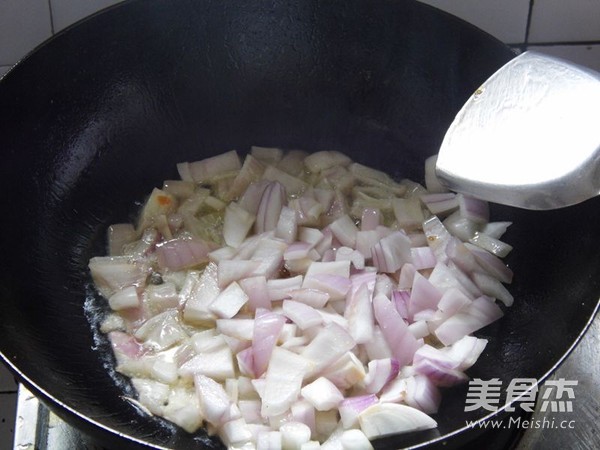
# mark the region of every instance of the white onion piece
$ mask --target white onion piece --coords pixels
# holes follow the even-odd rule
[[[197,374],[201,374],[216,380],[222,381],[235,376],[235,371],[233,361],[233,356],[228,346],[213,351],[200,353],[185,363],[180,367],[178,372],[180,376],[187,377]]]
[[[373,330],[373,336],[372,340],[363,344],[365,350],[369,359],[382,359],[392,357],[392,351],[390,346],[387,342],[381,329],[377,324]]]
[[[417,198],[397,198],[392,201],[393,211],[399,227],[407,231],[420,228],[425,217],[423,213],[420,200]]]
[[[278,431],[266,431],[262,432],[259,432],[257,436],[257,450],[282,450],[282,442],[281,433]]]
[[[329,300],[333,301],[338,300],[343,300],[345,297],[350,287],[351,283],[347,277],[337,275],[320,273],[315,275],[305,277],[302,286],[303,289],[312,289],[324,292],[329,295]],[[325,265],[329,263],[321,263]]]
[[[443,224],[450,233],[463,241],[469,241],[479,229],[481,225],[473,221],[462,216],[459,211],[455,211],[443,220]]]
[[[252,433],[248,427],[246,422],[243,418],[239,418],[227,422],[221,426],[222,433],[221,435],[225,444],[232,448],[239,448],[243,446],[243,444],[251,442],[252,437]]]
[[[168,310],[149,319],[135,331],[134,336],[140,341],[144,342],[144,346],[158,350],[163,350],[171,347],[179,342],[183,341],[188,336],[181,324],[176,310]]]
[[[157,245],[156,252],[160,268],[167,268],[173,270],[179,270],[208,262],[208,255],[210,251],[214,250],[214,245],[197,238],[178,238],[167,241],[165,241]]]
[[[398,231],[391,234],[383,238],[371,248],[371,252],[373,260],[373,264],[377,267],[380,272],[391,273],[398,271],[405,263],[412,263],[411,243],[409,238],[404,232]]]
[[[368,342],[372,339],[374,326],[373,310],[371,303],[371,295],[367,283],[363,283],[347,300],[344,316],[348,321],[348,329],[352,337],[356,343],[360,344]]]
[[[410,292],[407,290],[397,290],[392,292],[392,300],[396,309],[402,318],[408,320],[409,316]]]
[[[138,399],[139,403],[153,414],[162,415],[164,411],[164,406],[168,400],[170,389],[168,385],[154,380],[138,378],[133,377],[131,381],[138,394]]]
[[[247,305],[252,312],[259,308],[267,309],[271,309],[271,302],[266,278],[263,276],[257,276],[241,279],[239,282],[240,287],[242,288],[248,297],[248,303]]]
[[[361,361],[350,351],[348,351],[323,371],[321,374],[329,380],[341,390],[346,390],[360,382],[365,378],[366,374],[365,369]]]
[[[340,152],[334,151],[320,151],[309,155],[304,159],[304,163],[309,170],[316,173],[321,172],[332,167],[343,166],[349,165],[352,161],[348,156]]]
[[[146,279],[150,272],[150,268],[147,264],[139,262],[131,262],[129,257],[121,256],[115,257],[95,257],[91,259],[88,265],[94,282],[96,287],[104,297],[108,298],[117,291],[128,286],[134,286],[141,287],[145,285]]]
[[[464,337],[490,324],[503,316],[502,310],[488,297],[483,296],[473,300],[466,309],[452,316],[435,329],[435,336],[445,345],[450,345],[458,341]]]
[[[268,231],[274,230],[276,228],[283,206],[285,206],[286,196],[286,192],[284,186],[278,182],[274,181],[268,184],[262,194],[256,215],[255,229],[258,234]]]
[[[173,282],[166,281],[159,285],[151,285],[146,288],[146,301],[150,309],[156,313],[172,308],[177,308],[179,305],[179,296],[177,290],[177,288]]]
[[[192,182],[199,183],[205,182],[225,173],[239,170],[241,167],[241,162],[236,152],[234,150],[198,161],[189,163],[188,169],[186,170],[180,170],[180,175],[187,175],[181,178],[185,180],[188,175],[187,170],[189,170],[189,174]]]
[[[421,196],[421,200],[432,214],[445,216],[457,209],[459,204],[456,194],[452,193],[434,193]]]
[[[323,321],[322,316],[312,307],[302,303],[290,300],[284,300],[282,306],[283,314],[295,323],[300,329],[304,330],[308,328],[320,325]]]
[[[472,253],[482,269],[492,276],[504,283],[512,283],[513,274],[512,270],[504,264],[502,260],[494,255],[483,249],[470,243],[464,243],[465,247],[469,249]]]
[[[412,263],[416,270],[420,270],[433,268],[437,262],[435,255],[433,251],[430,247],[414,247],[414,245],[411,249],[411,259]]]
[[[166,419],[171,421],[178,425],[188,432],[193,433],[201,426],[203,419],[199,401],[193,390],[189,388],[175,387],[171,387],[167,403],[163,409],[163,414]]]
[[[378,402],[377,396],[373,394],[369,394],[353,397],[348,397],[341,401],[339,405],[339,411],[342,424],[345,429],[355,426],[358,422],[358,416],[362,411]]]
[[[356,250],[360,252],[367,259],[372,258],[371,248],[378,243],[381,238],[379,234],[376,230],[362,230],[357,232],[356,237]]]
[[[420,374],[425,375],[434,384],[441,387],[449,387],[463,383],[469,379],[464,373],[458,370],[445,367],[431,360],[424,359],[415,364],[414,365],[415,371]]]
[[[459,268],[466,273],[471,273],[477,271],[481,271],[481,268],[473,253],[456,237],[452,237],[449,241],[446,250],[448,256],[453,263]]]
[[[225,209],[223,232],[223,236],[226,244],[234,248],[239,246],[243,242],[255,221],[255,216],[244,209],[234,202],[231,202]]]
[[[305,347],[301,354],[303,357],[311,362],[313,366],[310,371],[311,374],[317,373],[324,369],[354,347],[356,344],[346,330],[336,323],[331,322],[320,329],[310,344]]]
[[[361,227],[360,231],[367,231],[374,230],[380,225],[382,220],[382,215],[380,210],[376,208],[364,208],[361,217]]]
[[[368,371],[364,381],[365,388],[364,389],[367,394],[377,394],[386,384],[397,376],[400,368],[398,361],[393,358],[387,358],[385,359],[370,360],[368,364]]]
[[[484,339],[477,338],[473,336],[465,336],[451,346],[444,349],[445,353],[456,362],[456,368],[463,371],[473,366],[485,348],[488,341]]]
[[[438,411],[441,400],[441,393],[437,386],[426,376],[420,375],[416,375],[405,379],[406,387],[406,393],[404,400],[408,405],[418,409],[428,414],[434,414]]]
[[[239,201],[239,205],[251,214],[256,215],[258,212],[260,203],[265,190],[270,183],[265,180],[258,181],[260,182],[251,183],[248,187],[244,192]]]
[[[136,359],[140,357],[144,352],[142,345],[132,336],[126,333],[119,331],[113,331],[109,333],[109,339],[113,350],[118,360],[123,357]]]
[[[416,339],[424,338],[431,333],[429,327],[427,320],[419,320],[412,323],[408,326],[409,330],[413,335]]]
[[[431,282],[418,272],[416,272],[413,281],[412,290],[410,296],[410,300],[408,304],[408,309],[409,317],[414,317],[415,314],[426,309],[437,309],[439,301],[442,297],[442,292],[434,286]]]
[[[356,246],[356,238],[358,230],[353,220],[347,214],[340,217],[331,223],[329,227],[335,237],[342,245],[353,248]]]
[[[514,302],[514,298],[510,292],[505,288],[499,280],[489,275],[481,273],[473,273],[472,276],[474,282],[481,290],[484,294],[497,299],[503,302],[509,308]]]
[[[373,447],[368,439],[361,430],[355,429],[347,430],[343,432],[340,438],[341,445],[343,450],[372,450]]]
[[[455,273],[446,265],[442,263],[437,263],[428,279],[431,284],[437,288],[441,293],[451,288],[456,288],[462,292],[470,298],[473,298],[473,294],[458,280]]]
[[[474,298],[479,296],[483,293],[471,277],[461,270],[453,261],[449,261],[447,267],[449,271],[452,275],[458,282],[463,289],[470,295]]]
[[[496,239],[500,239],[504,234],[509,226],[513,224],[511,223],[513,222],[504,221],[500,222],[490,222],[486,224],[481,231],[484,234],[488,236]]]
[[[260,377],[264,373],[268,366],[277,341],[285,322],[285,318],[279,314],[259,309],[256,314],[253,331],[252,346],[254,362],[254,372],[256,377]]]
[[[335,385],[325,377],[320,377],[308,384],[300,390],[302,397],[315,407],[316,410],[321,411],[329,410],[335,408],[344,399],[343,395]]]
[[[426,187],[429,192],[438,193],[447,192],[448,189],[442,184],[436,174],[437,155],[432,155],[425,160],[424,170],[425,172],[425,183]]]
[[[395,434],[428,429],[437,427],[437,422],[426,414],[414,408],[403,405],[391,403],[380,403],[369,407],[360,413],[359,418],[360,427],[364,434],[370,439]]]
[[[265,169],[265,165],[261,161],[249,154],[245,157],[244,162],[239,172],[234,179],[226,194],[224,196],[223,200],[230,201],[238,197],[244,193],[250,184],[259,180],[260,180]]]
[[[218,282],[220,287],[225,287],[236,281],[246,278],[252,277],[258,274],[261,264],[261,262],[257,260],[223,260],[218,263]]]
[[[284,206],[281,211],[281,214],[277,223],[275,230],[275,236],[281,239],[285,242],[289,244],[293,242],[296,238],[297,234],[298,226],[295,212],[288,207]]]
[[[359,180],[368,185],[382,187],[397,195],[403,195],[406,189],[397,183],[386,173],[358,163],[351,163],[348,168],[351,174],[352,174]]]
[[[261,397],[262,401],[261,413],[263,417],[271,417],[284,413],[297,399],[301,389],[304,376],[313,368],[310,360],[302,356],[281,348],[275,347],[272,352],[265,378],[265,384],[264,393]]]
[[[292,422],[292,421],[281,424],[280,431],[282,439],[282,449],[301,450],[302,445],[309,442],[311,437],[311,429],[306,424],[299,422]]]
[[[135,308],[140,306],[140,302],[137,290],[135,286],[130,286],[116,292],[108,299],[109,305],[111,309],[117,311],[131,308]]]
[[[304,400],[298,400],[290,407],[291,417],[293,421],[305,424],[309,429],[311,433],[311,437],[316,431],[316,419],[315,408],[308,401]]]
[[[226,287],[209,306],[210,311],[220,318],[233,318],[239,311],[248,301],[248,297],[246,294],[237,282],[233,282]]]
[[[504,242],[497,239],[491,237],[483,233],[476,232],[474,236],[469,240],[469,242],[499,257],[504,257],[508,255],[512,249],[512,246]]]
[[[358,251],[348,247],[339,247],[335,252],[335,261],[350,261],[352,265],[355,269],[360,270],[364,269],[365,265],[365,258],[363,254]]]
[[[261,401],[257,399],[241,399],[237,401],[240,412],[243,417],[247,423],[254,423],[258,424],[262,423],[263,419],[260,413],[261,405]]]
[[[400,272],[398,282],[398,287],[400,290],[404,289],[408,289],[412,287],[413,282],[416,269],[413,264],[408,263],[404,264]]]
[[[460,290],[454,287],[451,287],[445,290],[438,304],[438,309],[441,314],[441,318],[447,318],[453,315],[466,306],[471,303],[471,299]]]
[[[321,308],[326,305],[330,298],[329,294],[317,289],[303,288],[301,289],[293,290],[289,292],[290,299],[299,302],[306,304],[315,308]]]
[[[266,164],[277,164],[282,158],[284,153],[282,149],[277,148],[256,146],[251,146],[251,155],[258,159]]]
[[[489,220],[489,207],[488,203],[482,200],[462,194],[457,194],[459,209],[461,216],[478,224],[486,224]]]
[[[424,233],[427,237],[428,244],[434,253],[435,256],[438,263],[445,263],[449,260],[446,251],[447,246],[451,238],[450,234],[438,217],[432,215],[432,217],[424,221],[422,225]]]
[[[304,181],[285,172],[271,165],[267,166],[263,174],[263,179],[279,184],[284,187],[286,192],[290,195],[295,196],[301,195],[309,186]]]
[[[243,319],[238,318],[234,319],[216,319],[216,330],[220,333],[227,336],[233,337],[240,340],[251,341],[253,336],[254,328],[254,319]]]
[[[289,278],[271,279],[267,281],[267,288],[269,300],[274,301],[281,300],[289,298],[289,291],[300,289],[302,285],[303,281],[302,275],[297,275],[297,276]]]
[[[413,356],[419,345],[417,341],[408,329],[407,325],[401,317],[394,306],[389,299],[381,295],[376,295],[373,299],[373,303],[374,315],[389,346],[392,353],[401,366],[409,365],[412,360]]]
[[[122,223],[120,224],[114,224],[108,227],[107,235],[108,241],[108,252],[110,256],[119,256],[123,255],[123,248],[125,245],[135,241],[137,233],[134,226],[129,223]]]
[[[194,383],[197,395],[200,401],[200,407],[204,417],[210,423],[215,426],[219,424],[222,416],[226,413],[230,406],[230,400],[222,385],[214,380],[201,374],[194,375]]]

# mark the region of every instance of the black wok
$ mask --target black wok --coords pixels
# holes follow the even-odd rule
[[[176,176],[175,162],[202,158],[234,148],[244,152],[253,144],[310,150],[331,149],[345,151],[358,161],[384,169],[396,177],[423,178],[422,162],[436,152],[447,126],[471,91],[514,54],[498,41],[471,26],[421,4],[408,0],[240,1],[143,0],[125,3],[57,35],[10,71],[0,83],[1,206],[2,226],[0,269],[0,351],[17,376],[63,418],[110,446],[120,448],[138,442],[186,449],[205,441],[207,448],[219,446],[201,434],[191,435],[142,414],[121,396],[131,388],[110,371],[112,361],[107,343],[89,321],[94,312],[100,315],[105,303],[91,295],[87,259],[104,253],[106,225],[132,218],[133,204],[164,179]],[[600,294],[599,204],[597,199],[560,211],[534,212],[494,207],[493,216],[514,221],[505,239],[516,247],[508,261],[517,275],[511,289],[517,300],[504,319],[478,333],[491,341],[471,376],[486,379],[497,377],[507,383],[514,377],[544,378],[565,356],[592,319]],[[439,430],[414,437],[418,441],[447,441],[446,449],[465,440],[465,421],[484,418],[485,409],[464,413],[466,386],[448,391],[438,415]],[[412,442],[401,436],[382,440],[377,447],[402,447]]]

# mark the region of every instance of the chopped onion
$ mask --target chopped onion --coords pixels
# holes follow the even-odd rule
[[[346,429],[353,427],[358,424],[358,416],[362,411],[371,406],[378,403],[377,395],[371,394],[346,398],[339,403],[339,411],[343,427]]]
[[[228,152],[215,156],[204,159],[200,161],[189,163],[188,169],[191,180],[197,183],[203,183],[214,179],[219,176],[229,172],[235,171],[241,169],[241,162],[237,153],[233,150]],[[181,177],[185,180],[189,174],[185,170],[186,178]],[[182,175],[181,170],[179,175]]]
[[[392,403],[381,403],[370,406],[359,414],[359,419],[360,427],[363,432],[369,439],[394,434],[435,428],[438,424],[431,417],[415,408],[404,405]]]
[[[344,398],[344,397],[337,387],[325,377],[320,377],[308,384],[301,389],[301,396],[305,399],[319,411],[329,410],[335,408]]]
[[[337,151],[307,152],[254,147],[242,163],[236,151],[177,166],[182,180],[167,180],[149,195],[136,226],[118,223],[108,230],[112,257],[91,259],[88,266],[95,283],[114,311],[100,328],[109,334],[119,372],[131,377],[139,396],[135,403],[150,414],[160,415],[192,433],[203,424],[230,449],[372,449],[368,439],[437,426],[428,415],[437,412],[441,397],[440,388],[466,381],[465,373],[483,352],[488,341],[471,335],[504,315],[496,300],[510,306],[514,299],[503,284],[512,281],[513,273],[501,260],[512,248],[500,240],[510,222],[489,222],[489,205],[479,199],[446,191],[435,175],[435,155],[426,161],[425,176],[428,189],[408,179],[397,183],[383,172],[361,165]]]

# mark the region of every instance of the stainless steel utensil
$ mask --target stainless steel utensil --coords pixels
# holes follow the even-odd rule
[[[442,143],[437,160],[436,173],[443,183],[453,190],[469,194],[492,202],[536,210],[554,209],[578,203],[600,194],[600,73],[551,56],[529,51],[511,60],[487,80],[464,105],[449,128]]]

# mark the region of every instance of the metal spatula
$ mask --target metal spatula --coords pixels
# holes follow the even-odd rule
[[[509,62],[488,79],[467,101],[447,131],[437,159],[436,172],[441,181],[453,190],[469,194],[492,202],[536,210],[553,209],[578,203],[600,194],[600,73],[562,60],[535,52],[524,52]]]

